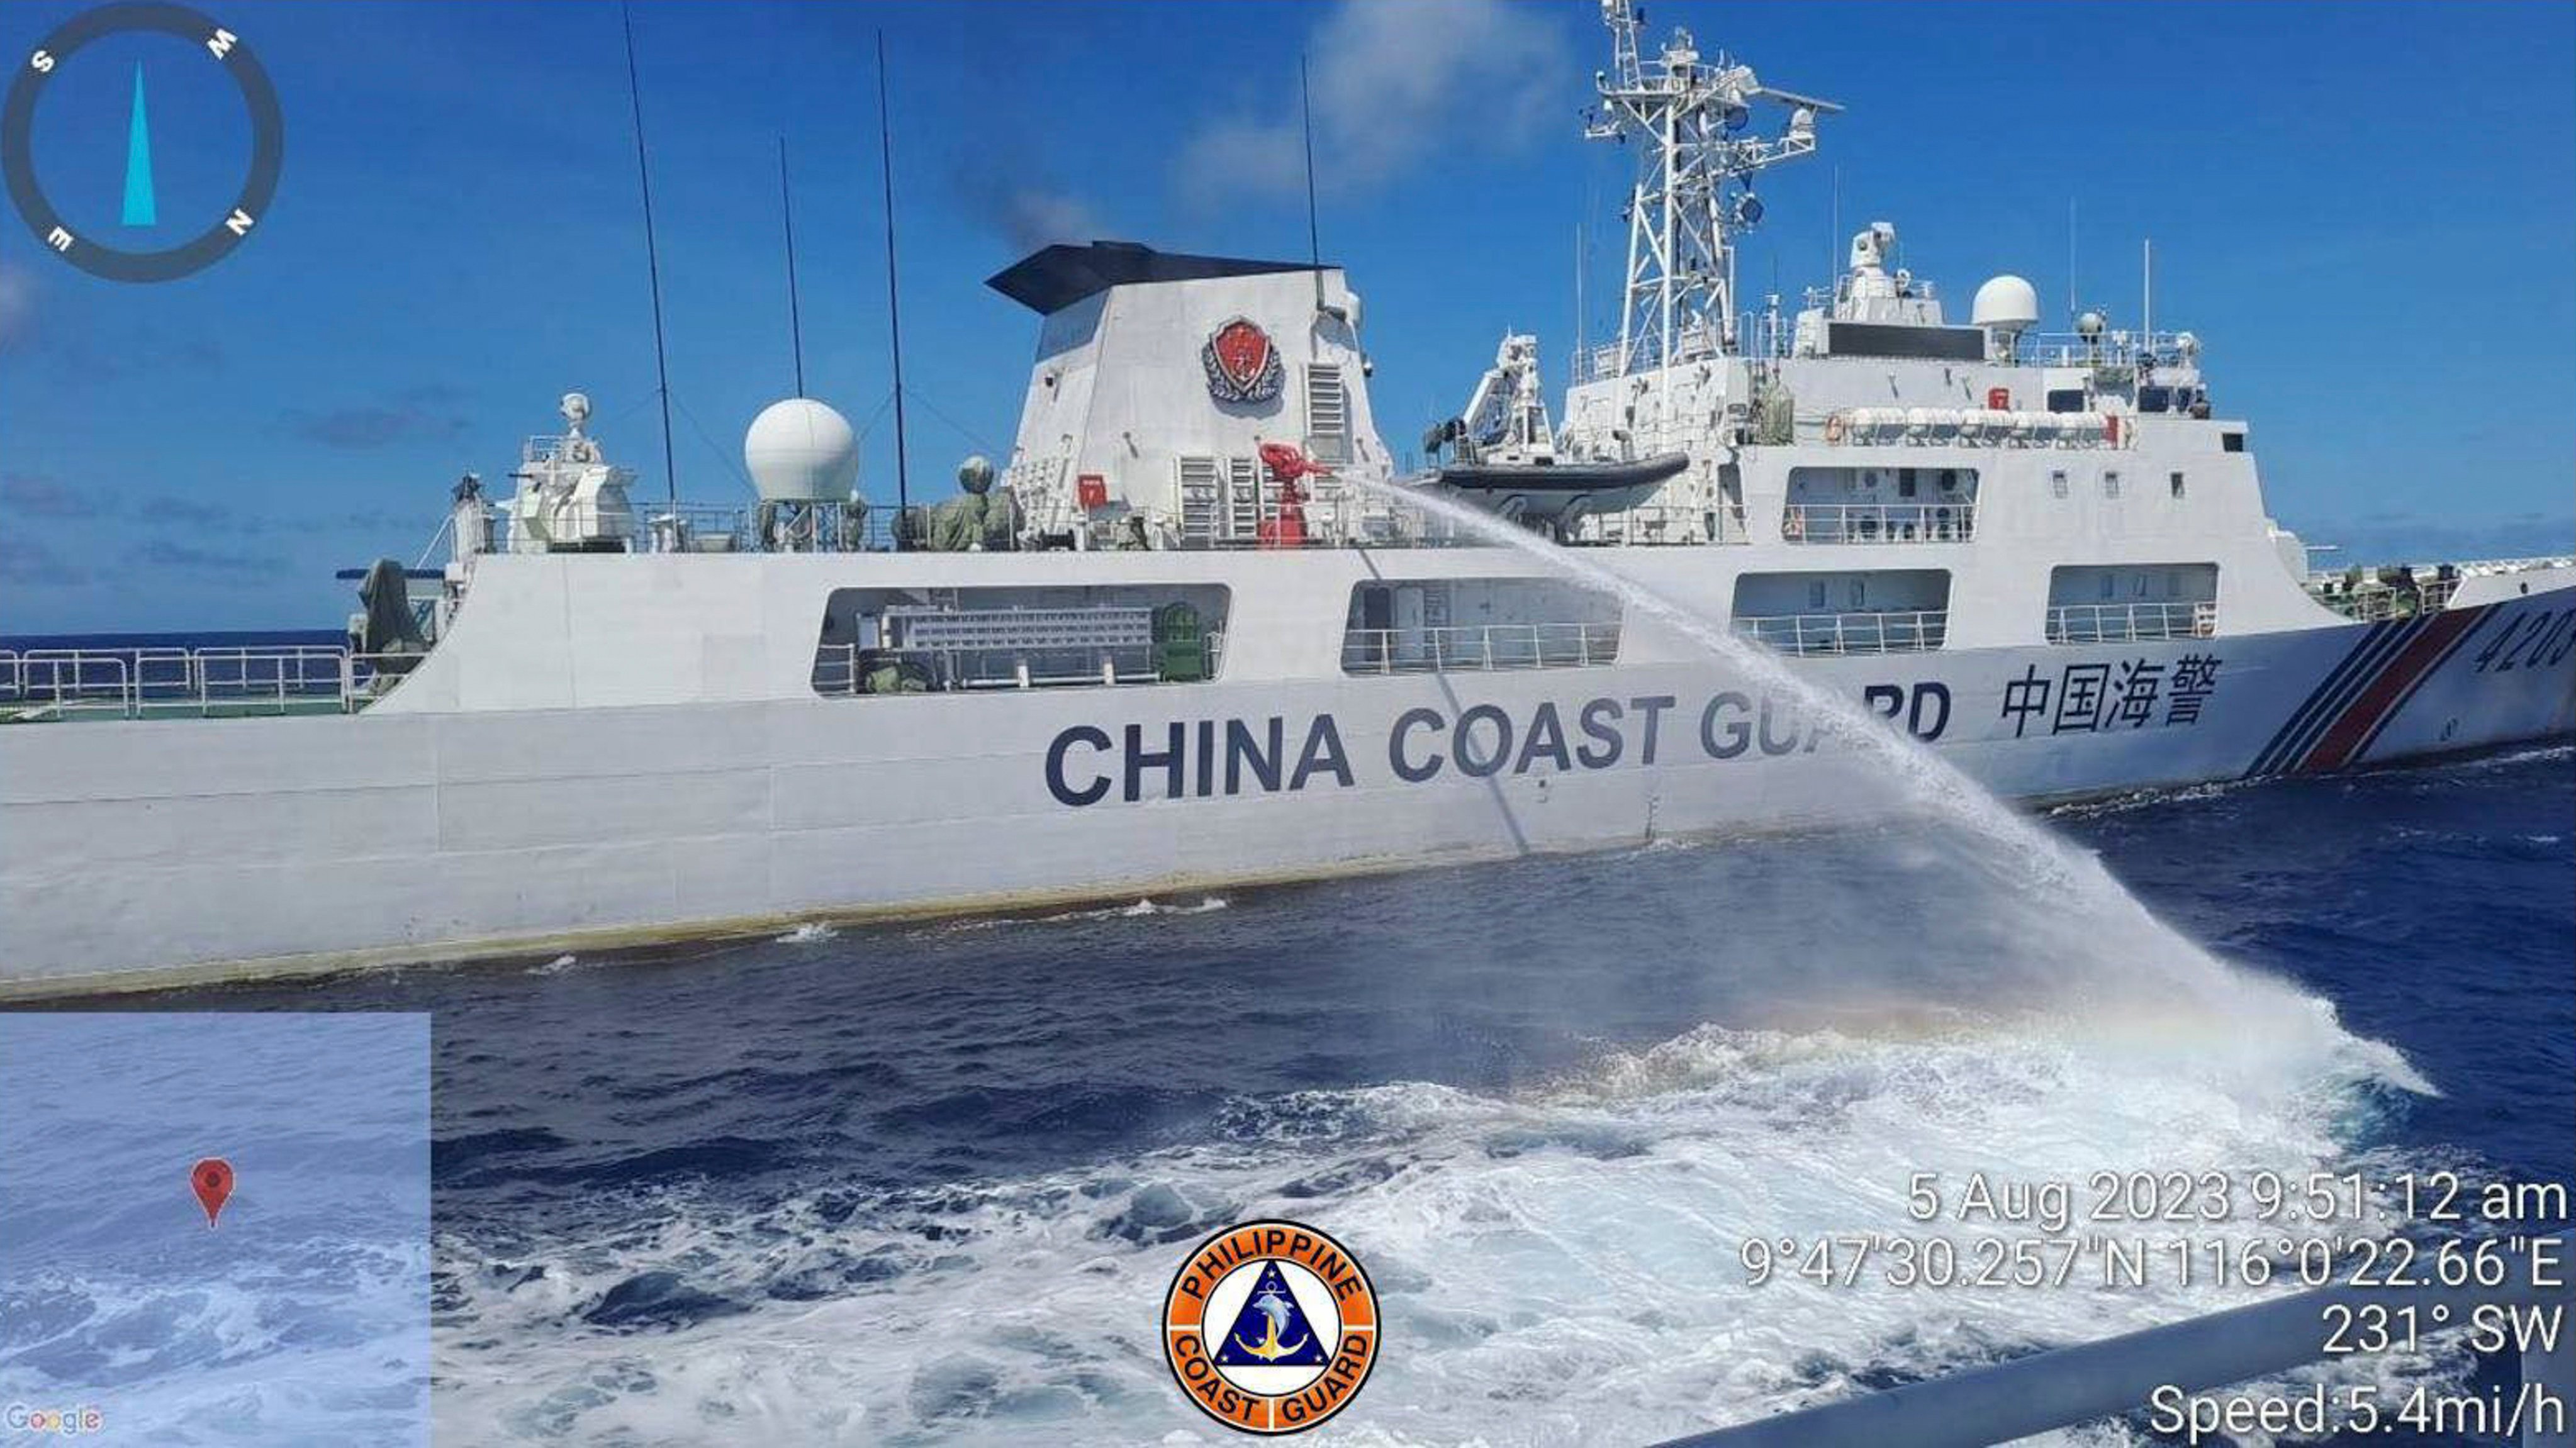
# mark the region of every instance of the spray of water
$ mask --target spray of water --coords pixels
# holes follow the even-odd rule
[[[1887,783],[1906,801],[1955,820],[2008,851],[2030,871],[2034,885],[2063,885],[2079,877],[2086,860],[2046,830],[2015,812],[1959,770],[1901,731],[1890,729],[1851,700],[1794,671],[1777,653],[1736,635],[1704,615],[1590,559],[1496,515],[1440,494],[1354,475],[1348,481],[1399,504],[1431,514],[1478,538],[1515,550],[1664,624],[1723,662],[1759,681],[1767,691],[1800,703],[1830,739],[1853,746],[1885,767]]]
[[[1795,702],[1824,736],[1877,766],[1870,775],[1889,792],[1882,802],[1887,814],[1913,812],[1962,833],[1976,844],[2002,890],[2051,904],[2044,916],[2020,909],[2014,917],[2047,937],[2025,959],[2076,968],[2044,984],[2059,1006],[2081,1003],[2090,1017],[2152,1034],[2179,1025],[2208,1045],[2213,1028],[2229,1037],[2242,1066],[2251,1067],[2293,1039],[2337,1055],[2365,1046],[2372,1073],[2412,1091],[2433,1090],[2393,1049],[2345,1036],[2329,1004],[2271,980],[2256,979],[2219,962],[2158,919],[2092,856],[2015,810],[1928,747],[1700,612],[1494,514],[1432,491],[1356,476],[1350,482],[1389,501],[1435,516],[1467,535],[1516,550],[1561,575],[1609,595],[1687,639],[1776,698]]]

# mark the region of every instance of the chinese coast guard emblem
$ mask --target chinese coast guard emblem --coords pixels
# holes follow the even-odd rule
[[[1238,316],[1219,327],[1202,347],[1202,358],[1211,394],[1220,403],[1240,404],[1266,402],[1278,396],[1284,384],[1284,368],[1271,337],[1248,318]]]

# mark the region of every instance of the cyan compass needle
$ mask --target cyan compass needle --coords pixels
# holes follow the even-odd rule
[[[130,115],[128,150],[124,183],[122,222],[126,227],[150,227],[157,224],[157,209],[152,171],[150,136],[142,66],[138,63],[135,69]]]

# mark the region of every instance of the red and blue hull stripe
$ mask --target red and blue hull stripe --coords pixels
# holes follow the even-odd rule
[[[2370,624],[2345,657],[2311,693],[2256,758],[2246,776],[2327,771],[2342,768],[2361,758],[2422,685],[2487,622],[2495,606],[2483,605]]]

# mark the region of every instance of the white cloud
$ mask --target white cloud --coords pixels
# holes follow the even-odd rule
[[[1340,0],[1314,30],[1309,57],[1317,189],[1342,196],[1382,187],[1443,156],[1510,149],[1530,141],[1552,116],[1569,124],[1582,95],[1572,81],[1578,58],[1554,11],[1506,0]],[[1303,195],[1304,159],[1292,70],[1261,116],[1211,123],[1184,150],[1175,168],[1176,185],[1185,198],[1203,206],[1242,196],[1281,198]]]

